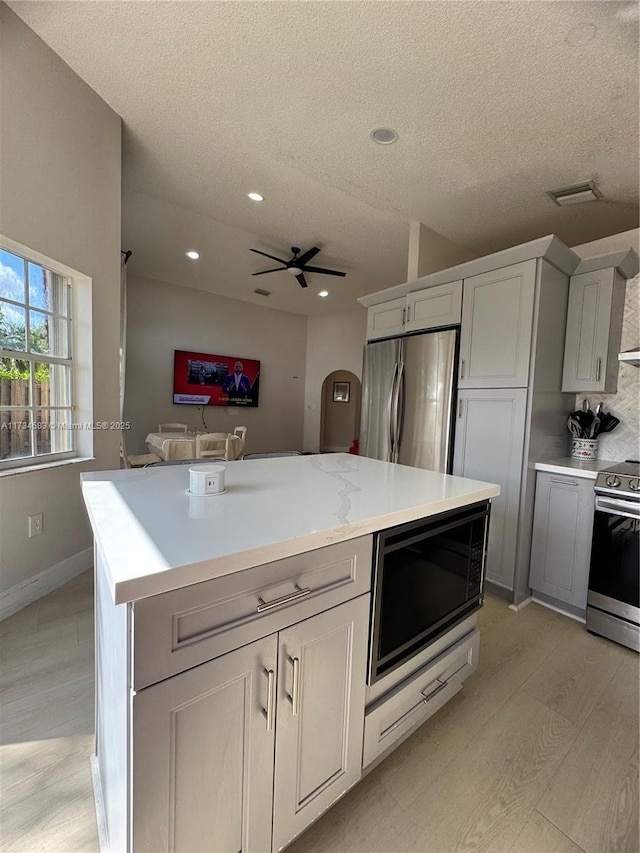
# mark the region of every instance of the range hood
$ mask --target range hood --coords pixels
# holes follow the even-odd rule
[[[637,367],[640,367],[640,350],[636,349],[637,350],[623,352],[619,353],[618,358],[619,362],[627,364],[631,364]]]

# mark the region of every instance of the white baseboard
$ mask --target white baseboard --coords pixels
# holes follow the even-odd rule
[[[508,608],[516,612],[518,612],[533,602],[535,600],[530,596],[527,598],[518,605],[512,604],[509,605]]]
[[[93,548],[88,548],[56,564],[0,593],[0,622],[92,567],[93,563]]]

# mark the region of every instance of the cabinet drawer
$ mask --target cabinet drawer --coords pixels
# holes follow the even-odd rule
[[[363,769],[415,728],[426,720],[462,689],[462,683],[477,667],[480,632],[475,630],[451,646],[421,669],[374,703],[366,712],[365,721]]]
[[[372,537],[368,536],[334,545],[138,601],[134,604],[133,683],[137,690],[273,633],[370,590],[372,565]]]

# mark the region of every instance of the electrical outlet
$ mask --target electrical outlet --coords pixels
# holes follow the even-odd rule
[[[43,530],[43,513],[39,513],[29,516],[28,520],[29,526],[29,538],[42,534]]]

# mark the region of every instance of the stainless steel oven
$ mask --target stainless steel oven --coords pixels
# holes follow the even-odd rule
[[[611,639],[640,652],[640,463],[630,461],[598,475],[595,487],[595,511],[587,605],[586,627],[589,631]]]
[[[383,531],[377,535],[374,545],[374,585],[372,630],[370,644],[369,685],[373,684],[417,654],[480,607],[482,603],[485,558],[490,504],[486,501]]]

